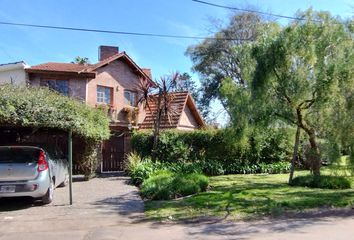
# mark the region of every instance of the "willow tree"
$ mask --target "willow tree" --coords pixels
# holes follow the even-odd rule
[[[266,31],[253,43],[243,47],[244,54],[243,61],[245,62],[243,72],[244,76],[249,79],[249,84],[239,88],[229,79],[225,79],[223,88],[224,94],[229,100],[229,106],[236,109],[233,114],[239,114],[234,119],[246,118],[248,123],[255,125],[262,123],[269,125],[282,123],[293,126],[304,132],[309,142],[310,150],[307,156],[311,166],[312,173],[316,176],[320,176],[321,159],[318,141],[318,137],[326,137],[328,124],[332,124],[329,117],[335,115],[335,107],[338,102],[347,101],[342,93],[343,86],[351,80],[352,67],[348,65],[353,54],[353,38],[344,23],[326,13],[309,11],[301,14],[308,20],[293,22],[276,34],[270,34]],[[245,109],[235,108],[233,103],[241,100]],[[294,154],[296,151],[297,139],[294,149]]]

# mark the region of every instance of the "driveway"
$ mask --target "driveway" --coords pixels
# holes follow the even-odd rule
[[[318,214],[314,214],[310,216],[301,216],[284,219],[270,219],[254,222],[236,222],[212,221],[199,223],[183,224],[162,223],[145,221],[143,213],[143,203],[139,196],[136,188],[128,184],[129,178],[121,174],[97,178],[87,182],[74,182],[73,186],[74,196],[74,202],[73,206],[68,206],[68,187],[55,190],[55,199],[52,204],[45,206],[37,205],[22,199],[0,200],[0,240],[19,239],[33,240],[50,239],[63,239],[67,240],[74,239],[86,240],[141,239],[204,239],[299,239],[352,239],[354,222],[354,211],[350,209]]]

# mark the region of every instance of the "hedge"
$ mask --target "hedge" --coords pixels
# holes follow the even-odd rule
[[[247,145],[230,136],[229,129],[223,129],[217,130],[213,129],[211,130],[181,131],[175,130],[166,130],[161,133],[158,145],[157,154],[158,161],[165,162],[194,162],[207,161],[218,162],[225,168],[233,164],[244,166],[252,165],[262,163],[271,163],[289,161],[292,147],[289,139],[289,135],[285,129],[270,130],[260,133],[255,134],[247,140]],[[133,133],[131,142],[133,150],[143,158],[151,157],[151,152],[153,141],[152,133],[149,131],[138,131]]]
[[[81,137],[93,141],[100,141],[109,138],[110,134],[109,125],[109,120],[103,111],[90,107],[79,101],[66,97],[47,88],[33,87],[18,87],[10,85],[0,85],[0,126],[14,126],[40,128],[51,128],[66,131],[70,129],[76,134]]]

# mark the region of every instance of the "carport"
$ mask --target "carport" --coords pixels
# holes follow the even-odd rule
[[[73,164],[72,157],[72,148],[73,142],[72,131],[64,131],[59,129],[37,128],[24,127],[8,126],[0,126],[0,146],[10,145],[21,145],[38,146],[48,150],[52,152],[55,151],[59,151],[62,153],[58,153],[67,159],[69,163],[69,198],[70,206],[72,203],[72,168]]]
[[[80,162],[89,165],[88,169],[92,171],[95,165],[88,161],[97,162],[97,156],[94,155],[97,144],[110,137],[109,120],[103,111],[90,107],[81,102],[54,92],[47,88],[33,87],[18,87],[10,85],[0,85],[0,131],[0,144],[4,145],[23,144],[27,144],[31,143],[35,145],[45,144],[48,147],[57,147],[66,155],[69,162],[69,171],[71,180],[73,155],[83,152],[80,158]],[[70,191],[70,203],[72,203],[71,189]],[[73,144],[75,151],[73,153]]]

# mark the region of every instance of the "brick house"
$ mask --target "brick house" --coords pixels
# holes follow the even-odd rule
[[[118,47],[110,46],[100,46],[98,55],[99,61],[95,64],[80,64],[49,62],[33,66],[25,69],[28,75],[28,84],[35,86],[47,86],[67,96],[78,99],[93,107],[105,108],[111,119],[110,127],[112,132],[112,136],[110,140],[104,142],[102,148],[102,171],[111,171],[122,170],[124,156],[129,150],[129,135],[131,128],[140,129],[148,129],[153,127],[154,112],[147,111],[141,106],[137,105],[138,97],[137,87],[143,82],[152,86],[154,85],[150,69],[140,67],[124,52],[119,52]],[[176,92],[172,105],[176,108],[176,112],[171,121],[163,120],[161,128],[174,128],[184,130],[192,130],[204,127],[205,125],[189,92]]]

